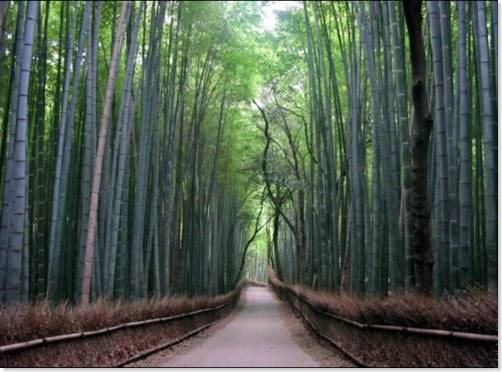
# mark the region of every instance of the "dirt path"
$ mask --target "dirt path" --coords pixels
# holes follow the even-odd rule
[[[182,367],[288,367],[351,366],[342,358],[336,356],[334,351],[326,348],[319,344],[303,327],[299,320],[292,315],[286,307],[272,294],[268,288],[251,287],[246,289],[236,311],[226,320],[197,339],[177,350],[172,350],[168,353],[156,355],[142,362],[138,362],[135,366]]]

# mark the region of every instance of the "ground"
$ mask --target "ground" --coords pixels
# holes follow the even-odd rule
[[[322,342],[311,332],[307,330],[301,320],[292,313],[288,306],[279,300],[268,288],[258,287],[249,287],[243,293],[235,311],[228,317],[216,325],[194,337],[174,347],[155,354],[130,366],[135,367],[349,367],[353,365],[330,345]]]

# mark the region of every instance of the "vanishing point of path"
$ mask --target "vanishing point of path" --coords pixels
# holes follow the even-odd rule
[[[342,367],[351,365],[344,358],[336,354],[332,347],[321,346],[303,326],[300,320],[294,317],[286,305],[278,300],[268,288],[256,287],[248,287],[243,293],[239,304],[232,315],[227,320],[223,320],[223,325],[216,325],[212,331],[204,332],[201,340],[197,341],[187,350],[172,351],[166,355],[159,354],[150,359],[136,365],[137,366],[180,367],[316,367],[323,366]]]

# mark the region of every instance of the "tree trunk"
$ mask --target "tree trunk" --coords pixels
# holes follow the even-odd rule
[[[428,148],[430,135],[432,127],[432,120],[428,108],[428,100],[426,88],[426,63],[422,30],[422,19],[421,0],[402,2],[407,26],[410,46],[410,59],[412,74],[412,98],[414,111],[411,126],[411,166],[412,188],[411,192],[413,225],[412,236],[412,242],[415,255],[415,267],[417,278],[416,286],[419,291],[428,294],[432,294],[433,274],[433,254],[430,242],[430,216],[427,191]]]

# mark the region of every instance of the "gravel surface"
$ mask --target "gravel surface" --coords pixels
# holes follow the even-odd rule
[[[300,319],[292,313],[288,306],[279,300],[268,288],[258,287],[250,287],[245,290],[235,311],[216,325],[203,332],[176,346],[160,352],[146,359],[130,365],[130,367],[352,367],[350,363],[330,345],[323,341],[306,328]]]

